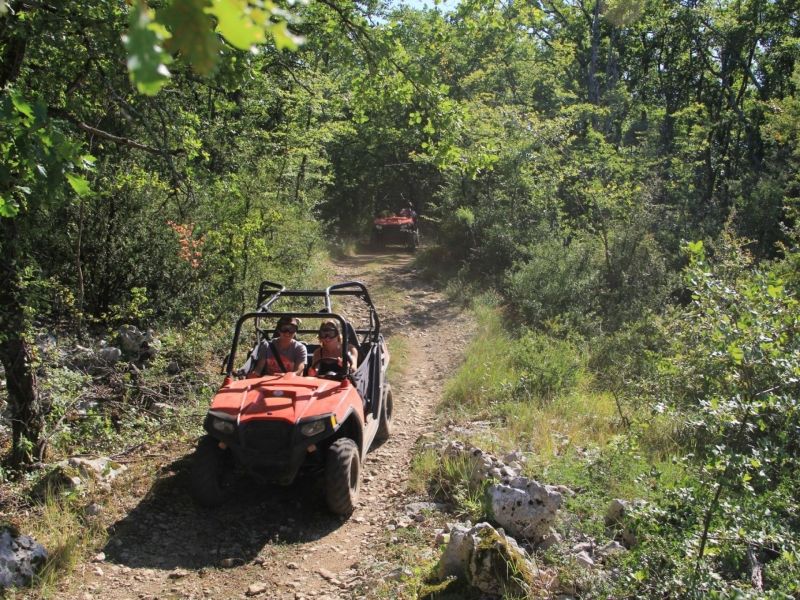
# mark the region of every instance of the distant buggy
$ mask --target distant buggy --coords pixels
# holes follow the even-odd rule
[[[354,509],[359,493],[362,462],[371,445],[389,438],[393,408],[392,390],[386,379],[389,356],[380,328],[380,320],[366,288],[361,282],[345,282],[320,290],[288,290],[280,284],[265,282],[261,284],[256,311],[242,315],[236,323],[230,354],[226,360],[224,382],[212,401],[204,422],[205,435],[198,441],[190,476],[193,497],[203,506],[216,506],[225,501],[228,491],[225,482],[238,464],[259,480],[289,485],[302,470],[320,476],[328,508],[336,514],[349,515]],[[302,319],[302,328],[298,330],[298,340],[316,333],[315,323],[325,319],[337,322],[344,338],[342,360],[345,365],[348,343],[358,348],[358,363],[351,374],[333,371],[323,372],[313,377],[307,376],[311,356],[319,344],[304,341],[309,356],[304,376],[288,373],[245,379],[236,379],[235,361],[245,330],[252,331],[253,344],[247,363],[254,361],[258,344],[273,337],[273,325],[281,315]],[[363,323],[356,328],[335,309],[334,301],[347,300],[360,306]],[[319,306],[317,310],[280,310],[282,305]]]
[[[376,217],[373,222],[373,228],[371,236],[371,242],[373,246],[378,249],[382,249],[389,245],[401,245],[413,252],[418,248],[420,242],[418,226],[417,227],[416,219],[410,216],[401,216],[395,215],[391,216]]]

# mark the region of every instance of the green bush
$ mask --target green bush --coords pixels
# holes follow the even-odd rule
[[[515,342],[512,363],[515,371],[520,376],[511,384],[510,394],[513,399],[524,401],[548,402],[553,400],[557,395],[574,387],[581,378],[584,368],[583,362],[578,350],[571,342],[557,339],[534,331],[528,331]]]
[[[797,502],[798,436],[797,394],[800,369],[800,337],[796,333],[799,299],[778,275],[782,266],[762,265],[755,268],[741,242],[726,234],[708,252],[700,241],[687,246],[690,261],[685,277],[693,297],[687,309],[667,316],[663,337],[670,343],[659,365],[658,386],[651,389],[653,409],[682,419],[684,431],[673,439],[681,444],[677,449],[696,476],[682,488],[667,491],[640,515],[641,545],[631,558],[631,565],[640,565],[630,582],[635,595],[730,597],[750,586],[749,552],[766,565],[765,593],[780,596],[790,588],[770,561],[783,560],[791,573],[797,570],[790,565],[800,545],[800,521]]]
[[[593,329],[600,306],[597,292],[600,285],[599,277],[602,261],[601,249],[592,238],[577,236],[567,246],[559,239],[546,239],[529,248],[530,258],[514,265],[507,279],[506,295],[512,309],[519,313],[523,321],[532,326],[582,330]]]

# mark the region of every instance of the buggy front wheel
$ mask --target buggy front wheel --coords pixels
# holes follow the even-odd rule
[[[223,450],[219,448],[217,439],[207,435],[200,439],[194,455],[190,473],[190,484],[192,495],[196,502],[202,506],[213,507],[223,504],[227,498],[230,479],[229,450]]]
[[[333,442],[327,450],[324,473],[326,502],[330,510],[336,514],[346,516],[351,514],[355,508],[360,489],[360,458],[358,446],[354,441],[348,438],[339,438]]]

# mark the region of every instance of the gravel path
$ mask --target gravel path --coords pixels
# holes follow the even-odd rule
[[[418,278],[407,255],[361,255],[336,261],[334,281],[357,280],[366,282],[381,317],[385,334],[406,351],[391,358],[405,363],[390,376],[395,400],[395,420],[392,438],[369,455],[363,467],[362,493],[357,511],[346,521],[328,514],[313,481],[302,480],[287,488],[259,486],[247,478],[238,483],[235,499],[216,511],[197,508],[189,498],[186,486],[192,443],[156,443],[130,464],[126,483],[116,491],[105,511],[116,516],[109,542],[92,560],[79,566],[54,597],[85,600],[119,600],[263,598],[284,600],[358,598],[374,598],[382,580],[400,580],[414,562],[434,558],[433,527],[425,528],[425,517],[414,513],[413,503],[428,499],[411,496],[406,487],[413,448],[420,436],[434,436],[435,411],[445,379],[453,373],[472,331],[470,322],[452,304]],[[419,535],[424,537],[425,554],[400,563],[394,550],[407,536],[416,536],[415,548],[419,548]]]

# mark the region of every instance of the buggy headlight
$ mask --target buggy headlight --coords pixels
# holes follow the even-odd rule
[[[303,424],[300,429],[301,433],[305,436],[310,437],[319,434],[325,430],[325,419],[320,419],[318,420]]]
[[[232,434],[235,430],[235,424],[231,422],[218,418],[214,418],[211,423],[211,428],[218,432],[222,434],[228,435]]]
[[[382,226],[380,225],[376,225],[375,228],[377,230],[382,230]]]

